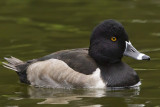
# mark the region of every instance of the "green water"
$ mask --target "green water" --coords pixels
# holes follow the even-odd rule
[[[59,50],[75,48],[88,47],[89,45],[89,37],[94,26],[106,19],[116,19],[122,23],[127,31],[131,42],[138,50],[145,53],[151,57],[151,61],[138,61],[124,56],[123,60],[136,70],[140,77],[142,84],[139,89],[111,90],[80,90],[50,89],[36,88],[20,83],[15,72],[4,68],[0,65],[0,107],[35,107],[33,106],[42,107],[71,107],[103,107],[107,106],[118,107],[160,107],[160,13],[160,0],[95,0],[29,0],[0,0],[0,62],[4,61],[3,57],[14,56],[23,60],[27,60],[40,57]]]

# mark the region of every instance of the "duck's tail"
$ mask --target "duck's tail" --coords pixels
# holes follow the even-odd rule
[[[2,62],[4,67],[15,71],[18,72],[20,72],[17,67],[19,65],[23,64],[24,62],[16,58],[11,56],[10,58],[3,58],[9,63],[3,62]]]
[[[17,75],[18,73],[19,78],[22,83],[30,84],[30,83],[27,79],[26,69],[28,65],[28,63],[22,61],[16,58],[11,56],[10,58],[3,58],[9,63],[3,62],[2,62],[4,67],[12,70],[16,71]]]

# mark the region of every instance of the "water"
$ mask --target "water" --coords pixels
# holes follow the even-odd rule
[[[74,89],[70,90],[60,89],[49,89],[37,88],[20,83],[15,72],[4,68],[0,65],[0,106],[11,107],[23,107],[34,106],[47,107],[51,106],[60,107],[69,107],[71,106],[76,107],[80,106],[85,107],[103,107],[107,106],[118,107],[142,107],[146,106],[153,107],[160,107],[160,82],[160,42],[160,0],[114,0],[110,1],[102,0],[101,1],[95,0],[90,1],[84,0],[37,0],[39,1],[31,0],[1,0],[0,3],[0,62],[4,61],[3,57],[14,56],[23,60],[27,60],[40,57],[59,50],[75,48],[88,47],[89,45],[89,37],[94,26],[106,19],[115,19],[119,21],[123,24],[129,35],[129,37],[133,45],[139,50],[147,54],[151,57],[151,61],[138,61],[124,56],[123,60],[136,70],[140,77],[143,84],[137,89],[113,90],[86,90]]]

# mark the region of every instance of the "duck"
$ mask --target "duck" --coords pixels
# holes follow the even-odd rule
[[[61,50],[39,58],[26,61],[23,61],[17,58],[11,56],[10,58],[3,58],[8,62],[3,62],[3,66],[16,72],[19,76],[19,80],[23,83],[31,85],[31,86],[49,88],[99,88],[106,89],[110,87],[112,88],[117,87],[128,88],[137,86],[141,85],[140,79],[136,71],[127,64],[122,61],[123,56],[128,56],[133,58],[137,60],[150,60],[150,57],[140,52],[132,45],[130,41],[127,33],[121,23],[117,21],[112,19],[107,19],[109,20],[105,20],[96,26],[93,30],[90,37],[90,43],[89,48],[82,48]]]

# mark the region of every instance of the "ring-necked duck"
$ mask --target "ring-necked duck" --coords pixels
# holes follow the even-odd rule
[[[121,61],[123,55],[129,56],[138,60],[150,60],[150,57],[137,51],[132,45],[128,38],[128,36],[123,26],[118,22],[114,20],[106,20],[96,26],[92,33],[90,40],[90,45],[89,49],[87,48],[83,48],[59,51],[43,57],[42,58],[30,60],[25,62],[13,57],[9,58],[5,58],[9,63],[3,63],[5,67],[16,71],[19,76],[21,82],[29,84],[40,87],[59,88],[96,88],[119,87],[131,87],[136,85],[136,84],[140,85],[140,81],[138,76],[136,72],[130,67],[125,63]]]

